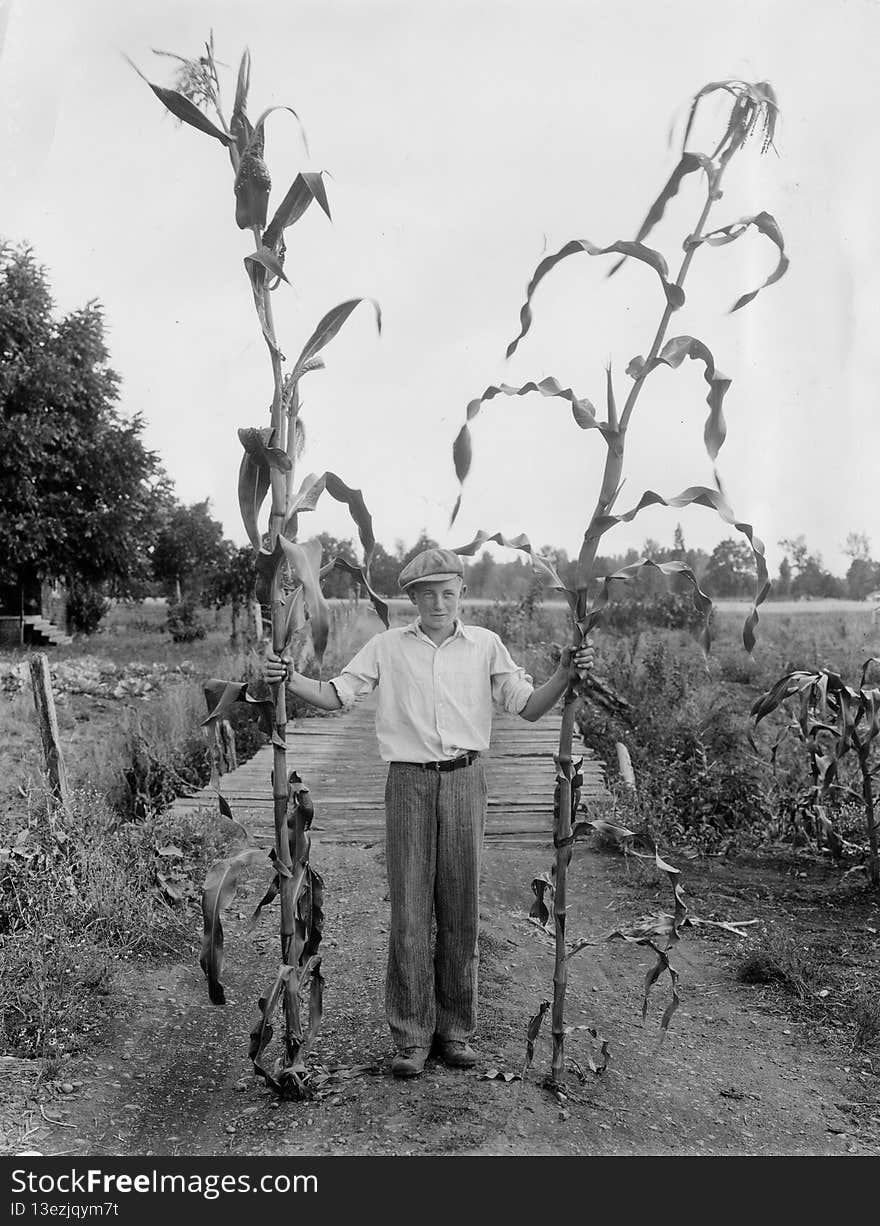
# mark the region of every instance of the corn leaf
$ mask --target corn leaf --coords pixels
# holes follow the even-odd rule
[[[231,682],[218,679],[212,679],[205,683],[203,689],[208,707],[209,713],[201,725],[209,727],[213,725],[220,719],[227,718],[234,705],[239,702],[244,702],[258,715],[258,727],[268,736],[272,736],[274,732],[274,705],[271,699],[258,697],[250,693],[247,683]]]
[[[321,569],[321,577],[335,569],[343,570],[354,578],[356,582],[363,586],[374,609],[386,628],[389,628],[389,607],[386,601],[374,591],[370,583],[365,568],[359,566],[340,556],[336,556],[323,565]]]
[[[529,916],[538,921],[542,927],[547,925],[552,914],[553,900],[555,893],[555,884],[549,872],[545,871],[533,879],[531,883],[532,890],[535,895],[535,900],[530,909]]]
[[[296,177],[265,230],[263,240],[267,247],[278,250],[281,242],[284,230],[297,221],[315,200],[329,218],[331,217],[323,179],[323,172],[300,172]]]
[[[704,378],[710,388],[706,399],[710,410],[704,429],[704,442],[710,458],[715,461],[726,436],[726,426],[722,408],[723,400],[731,384],[731,380],[716,369],[712,353],[704,343],[690,336],[681,336],[670,339],[647,369],[643,357],[633,358],[626,370],[634,378],[642,378],[662,363],[676,370],[686,358],[703,361],[705,368]]]
[[[221,1005],[226,1004],[224,988],[221,979],[224,957],[224,939],[220,915],[223,909],[233,897],[241,872],[267,859],[265,851],[258,848],[248,848],[212,865],[206,876],[202,897],[202,907],[204,931],[200,960],[200,965],[208,981],[210,1003]]]
[[[382,319],[380,305],[372,298],[357,298],[343,302],[326,313],[305,345],[294,365],[293,378],[298,378],[304,371],[305,366],[336,336],[350,315],[361,302],[369,302],[375,311],[377,330],[381,334]]]
[[[282,261],[269,246],[261,246],[254,252],[243,258],[246,267],[257,263],[273,275],[283,280],[289,284],[289,280],[284,271]]]
[[[771,214],[763,211],[755,215],[747,217],[704,235],[699,240],[694,240],[693,245],[704,243],[714,246],[724,245],[737,239],[752,226],[772,241],[778,249],[778,259],[776,267],[764,282],[756,289],[739,297],[731,308],[731,313],[738,310],[753,300],[761,290],[779,281],[788,269],[790,262],[784,251],[784,239],[778,224]]]
[[[299,491],[288,508],[288,518],[285,527],[289,524],[293,516],[305,511],[312,511],[325,490],[332,498],[348,506],[349,511],[358,529],[359,538],[364,551],[365,567],[367,571],[375,546],[372,518],[365,504],[361,490],[350,487],[336,474],[329,470],[317,477],[312,473],[304,481]]]
[[[634,240],[641,243],[663,216],[666,206],[677,194],[684,178],[689,174],[701,168],[708,169],[710,164],[708,159],[701,155],[687,152],[683,154],[657,199],[653,203]],[[628,257],[624,256],[621,260],[617,261],[609,271],[607,275],[612,277]]]
[[[736,520],[734,514],[722,492],[704,486],[689,487],[676,497],[667,500],[652,490],[646,491],[634,508],[618,516],[598,517],[593,527],[602,534],[618,523],[629,522],[645,507],[659,505],[675,508],[691,505],[699,505],[714,509],[721,518],[746,537],[752,550],[756,566],[756,589],[752,607],[744,622],[742,634],[745,649],[751,653],[756,642],[754,630],[759,620],[758,608],[766,599],[771,586],[767,567],[763,542],[755,536],[753,527],[746,522]]]
[[[466,413],[466,423],[462,427],[453,444],[453,459],[458,480],[461,485],[469,472],[472,459],[471,439],[468,424],[479,412],[483,404],[499,395],[512,396],[522,396],[535,391],[546,397],[558,397],[566,400],[570,403],[575,421],[580,428],[585,430],[596,428],[604,432],[606,428],[598,421],[594,406],[588,399],[577,397],[571,388],[566,388],[554,377],[550,376],[537,382],[528,382],[518,387],[505,384],[493,385],[485,389],[481,396],[468,402]],[[462,500],[458,497],[450,521],[450,526],[455,520]]]
[[[258,516],[270,484],[270,471],[268,463],[262,463],[246,452],[242,457],[239,471],[238,486],[239,507],[243,523],[249,539],[255,550],[259,551],[262,543],[262,535],[259,528]]]
[[[472,558],[485,543],[491,542],[522,551],[530,557],[534,566],[551,580],[552,587],[562,593],[573,611],[576,607],[576,595],[566,587],[557,573],[551,560],[537,553],[525,535],[521,534],[513,538],[508,538],[499,533],[489,534],[481,529],[472,541],[465,545],[453,549],[453,552]]]
[[[520,333],[507,347],[507,358],[511,357],[531,326],[532,318],[531,300],[537,287],[546,274],[564,259],[573,254],[584,252],[592,256],[615,253],[635,258],[655,269],[660,279],[668,304],[674,309],[679,309],[685,301],[684,291],[678,286],[670,282],[666,261],[660,253],[637,242],[619,240],[606,247],[598,247],[586,239],[576,239],[567,243],[557,252],[541,261],[528,285],[526,301],[520,312]]]
[[[320,664],[326,647],[329,633],[329,609],[320,587],[321,551],[321,542],[316,538],[302,544],[291,542],[279,534],[278,543],[291,570],[302,585],[309,618],[315,655]]]
[[[709,619],[712,609],[712,601],[702,590],[692,569],[681,561],[658,562],[645,558],[638,561],[602,578],[602,585],[593,607],[587,617],[585,631],[589,632],[601,619],[604,608],[610,601],[610,584],[616,580],[628,580],[634,578],[642,568],[649,566],[665,576],[680,575],[687,579],[693,589],[693,603],[704,619],[700,639],[704,651],[708,652],[711,645],[711,638],[709,628]]]
[[[150,82],[147,78],[128,56],[124,56],[128,63],[145,82],[168,110],[179,120],[213,137],[226,146],[234,144],[234,138],[217,127],[204,115],[194,103],[176,91],[158,86]]]
[[[296,967],[284,964],[279,969],[268,995],[259,999],[258,1005],[261,1015],[251,1032],[250,1038],[249,1055],[255,1067],[274,1088],[280,1089],[273,1076],[264,1067],[260,1061],[262,1053],[272,1039],[273,1031],[271,1021],[283,990],[290,976],[298,973]]]
[[[530,1019],[527,1029],[526,1054],[521,1075],[524,1078],[534,1058],[534,1044],[538,1037],[544,1018],[550,1008],[550,1001],[542,1001],[536,1014]]]

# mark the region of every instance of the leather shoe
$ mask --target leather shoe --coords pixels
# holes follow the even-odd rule
[[[435,1049],[440,1058],[447,1066],[456,1068],[467,1069],[474,1067],[477,1061],[477,1055],[473,1048],[465,1041],[455,1040],[437,1037],[435,1041]]]
[[[392,1061],[392,1072],[395,1077],[404,1078],[412,1078],[422,1074],[430,1049],[412,1046],[398,1050]]]

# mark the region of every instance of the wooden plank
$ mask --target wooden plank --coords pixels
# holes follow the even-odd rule
[[[379,759],[374,726],[375,700],[373,696],[346,713],[299,722],[288,732],[289,769],[297,769],[313,793],[316,808],[315,837],[330,844],[384,840],[384,791],[387,765]],[[516,841],[551,844],[553,785],[556,776],[552,758],[558,743],[559,714],[548,715],[540,726],[527,726],[517,717],[499,712],[495,717],[490,751],[485,757],[489,795],[486,837],[489,841]],[[272,760],[271,746],[264,747],[244,766],[223,776],[221,788],[237,820],[246,825],[259,845],[271,846],[274,838],[272,797],[269,782]],[[584,798],[595,798],[604,794],[603,763],[586,751],[576,750],[578,757],[583,752]],[[178,813],[216,812],[216,795],[208,788],[192,796],[178,799],[173,806]]]

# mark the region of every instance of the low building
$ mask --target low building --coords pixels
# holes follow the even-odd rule
[[[63,645],[72,641],[68,633],[67,594],[65,587],[58,581],[35,577],[16,583],[0,583],[0,647],[17,647]]]

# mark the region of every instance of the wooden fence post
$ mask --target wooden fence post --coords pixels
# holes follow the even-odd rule
[[[67,805],[69,800],[67,776],[62,754],[48,659],[45,653],[37,652],[30,656],[29,663],[36,710],[42,743],[46,771],[52,793],[62,805]]]

